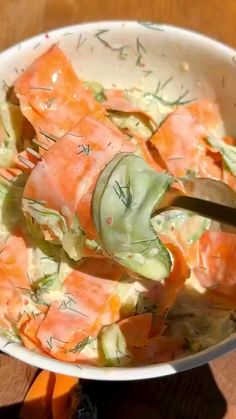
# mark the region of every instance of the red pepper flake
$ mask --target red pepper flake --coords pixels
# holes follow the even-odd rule
[[[108,217],[106,220],[106,223],[110,225],[111,225],[113,221],[112,217]]]
[[[49,34],[47,33],[45,33],[45,38],[48,39],[49,39]]]

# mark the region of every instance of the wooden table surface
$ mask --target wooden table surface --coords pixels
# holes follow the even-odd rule
[[[232,46],[236,47],[236,0],[0,0],[0,51],[30,36],[58,27],[80,22],[110,19],[136,19],[146,21],[164,22],[196,30],[211,36]],[[192,419],[196,418],[217,419],[225,418],[230,419],[236,419],[236,352],[232,352],[208,365],[165,378],[145,381],[126,383],[107,383],[87,382],[84,386],[99,404],[100,419],[145,419],[161,418],[166,419]],[[3,354],[0,354],[0,418],[16,418],[19,406],[32,380],[36,370]]]

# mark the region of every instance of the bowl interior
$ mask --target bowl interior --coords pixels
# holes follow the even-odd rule
[[[135,88],[154,93],[159,83],[165,87],[164,98],[173,102],[181,96],[188,100],[192,99],[209,98],[214,99],[219,104],[227,133],[230,135],[236,132],[236,100],[234,96],[236,89],[236,53],[230,48],[193,32],[168,26],[141,22],[99,22],[74,26],[56,30],[47,34],[43,34],[17,45],[2,53],[0,57],[0,100],[6,96],[6,86],[10,86],[21,72],[39,55],[46,50],[54,43],[58,43],[69,58],[80,78],[100,82],[107,87]],[[166,375],[205,363],[217,356],[226,352],[236,346],[236,337],[232,335],[229,339],[200,353],[165,364],[131,368],[101,368],[86,366],[80,366],[55,360],[48,357],[34,353],[16,344],[9,343],[6,338],[0,336],[0,349],[19,359],[41,368],[76,376],[93,379],[114,380],[130,380],[154,377]]]

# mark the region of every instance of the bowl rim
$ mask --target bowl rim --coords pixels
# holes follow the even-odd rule
[[[16,343],[9,342],[6,337],[0,335],[0,350],[5,353],[14,357],[19,360],[36,367],[58,373],[89,379],[109,381],[127,381],[152,378],[169,375],[205,364],[222,355],[236,348],[236,332],[223,341],[209,348],[197,353],[165,363],[148,365],[133,367],[123,367],[119,368],[109,367],[101,367],[82,365],[58,360],[42,354],[31,351]],[[90,31],[97,27],[106,25],[112,28],[119,28],[124,26],[137,28],[137,24],[155,24],[163,31],[167,30],[169,33],[178,37],[183,35],[191,37],[194,43],[203,44],[207,44],[223,55],[233,58],[236,54],[234,48],[208,36],[193,30],[180,27],[169,24],[131,20],[103,20],[101,21],[94,21],[69,25],[53,29],[28,38],[1,51],[0,61],[11,56],[20,47],[29,48],[33,43],[45,38],[45,34],[58,36],[66,30],[75,31]]]

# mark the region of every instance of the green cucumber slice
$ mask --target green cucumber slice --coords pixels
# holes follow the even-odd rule
[[[132,362],[132,357],[128,349],[126,344],[126,340],[119,327],[117,324],[113,324],[103,329],[100,336],[101,344],[104,355],[108,366],[116,366],[114,367],[124,366]]]
[[[171,269],[171,259],[168,251],[159,239],[151,223],[151,216],[154,208],[162,198],[166,191],[173,182],[173,177],[166,173],[158,173],[146,164],[143,159],[133,154],[124,153],[120,153],[106,166],[98,180],[93,197],[93,216],[96,228],[102,245],[105,251],[122,265],[141,276],[154,280],[160,280],[168,276]]]

